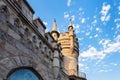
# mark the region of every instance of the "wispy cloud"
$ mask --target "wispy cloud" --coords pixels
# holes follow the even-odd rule
[[[102,69],[97,72],[111,72],[113,70],[111,69]]]
[[[64,16],[65,20],[67,17],[68,19],[70,15],[66,12],[64,12]]]
[[[86,32],[85,35],[88,36],[90,35],[90,32]]]
[[[97,20],[96,19],[92,22],[92,23],[94,27],[97,23]]]
[[[95,34],[94,36],[95,38],[98,37],[98,34]]]
[[[106,4],[104,1],[101,12],[100,13],[102,14],[101,19],[101,21],[105,22],[103,21],[109,21],[110,19],[110,14],[108,14],[109,10],[110,10],[111,6],[110,4]]]
[[[80,25],[78,24],[73,24],[74,30],[75,28],[75,32],[76,34],[80,33]]]
[[[98,26],[96,29],[97,32],[102,32],[102,28],[101,30]]]
[[[85,20],[87,19],[83,18],[82,17],[81,23],[85,23]]]
[[[103,51],[98,51],[95,47],[91,46],[88,50],[82,52],[80,56],[84,58],[95,59],[103,59],[105,56],[105,54],[103,54]]]
[[[49,24],[47,22],[43,22],[45,25],[46,26]]]
[[[115,37],[114,41],[102,39],[99,43],[100,46],[101,44],[103,48],[100,50],[99,50],[96,48],[92,46],[90,46],[87,50],[83,51],[80,55],[81,58],[87,58],[92,60],[97,59],[97,61],[98,59],[97,64],[102,60],[103,60],[108,53],[120,52],[120,35],[119,35]],[[96,34],[96,36],[97,36],[97,35]]]
[[[72,15],[71,18],[73,22],[75,19],[75,15]]]
[[[67,3],[68,8],[71,4],[71,0],[68,0]]]
[[[94,19],[92,23],[93,26],[96,26],[97,22],[97,16],[95,14],[93,17]]]
[[[64,18],[67,19],[72,19],[70,20],[75,21],[75,15],[71,15],[70,13],[66,12],[64,12]]]
[[[120,27],[120,18],[116,18],[115,20],[114,18],[114,22],[116,23],[116,29],[119,29]]]
[[[113,66],[117,66],[119,64],[113,63],[109,63]]]
[[[120,6],[118,6],[118,13],[120,16]]]
[[[89,39],[92,39],[93,37],[94,36],[89,36]]]
[[[119,35],[115,37],[114,42],[111,42],[111,40],[105,40],[101,41],[102,47],[103,45],[104,53],[106,53],[119,52],[120,52],[120,35]]]

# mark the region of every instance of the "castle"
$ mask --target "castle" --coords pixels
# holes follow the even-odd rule
[[[56,20],[54,20],[52,32],[45,32],[46,27],[43,23],[40,18],[33,19],[34,10],[31,7],[26,0],[0,0],[0,80],[86,80],[86,75],[78,70],[78,61],[79,51],[78,40],[75,35],[72,24],[71,20],[70,23],[68,27],[68,31],[64,34],[59,33],[57,30]]]

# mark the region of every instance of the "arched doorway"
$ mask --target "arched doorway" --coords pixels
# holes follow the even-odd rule
[[[42,76],[37,75],[36,72],[33,71],[33,70],[25,68],[20,68],[22,69],[17,69],[13,71],[12,70],[12,74],[11,72],[7,79],[8,80],[44,80],[40,77]]]

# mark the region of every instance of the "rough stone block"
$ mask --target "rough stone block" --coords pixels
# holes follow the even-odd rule
[[[4,49],[5,47],[5,42],[0,39],[0,48]]]
[[[25,53],[29,54],[29,49],[27,49],[24,45],[19,42],[16,42],[16,45],[17,49],[18,49]]]
[[[14,38],[14,39],[19,40],[20,40],[20,36],[15,32],[11,29],[9,29],[8,32],[8,34]]]
[[[5,44],[5,50],[9,52],[14,55],[18,55],[19,51],[15,48],[15,46],[10,45],[12,44],[6,43]]]

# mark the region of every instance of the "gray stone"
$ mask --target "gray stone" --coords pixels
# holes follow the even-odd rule
[[[14,39],[19,40],[20,40],[20,36],[14,31],[12,29],[8,29],[8,34],[14,38]]]
[[[6,43],[5,44],[5,50],[14,55],[18,55],[19,51],[19,50],[16,49],[16,47],[11,45],[12,44]]]
[[[27,54],[29,54],[29,49],[27,49],[24,45],[19,42],[16,42],[16,48]]]

